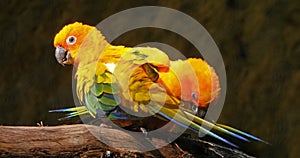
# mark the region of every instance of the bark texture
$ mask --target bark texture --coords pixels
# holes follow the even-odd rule
[[[145,152],[140,152],[139,149],[143,149],[145,145],[137,141],[138,137],[134,136],[122,131],[116,129],[93,126],[91,125],[78,124],[76,125],[68,125],[45,127],[12,126],[0,126],[0,157],[174,157],[178,158],[183,157],[251,157],[237,150],[224,147],[209,142],[198,140],[192,140],[185,138],[179,138],[174,142],[156,150]],[[120,148],[118,149],[113,148],[98,140],[91,132],[94,133],[99,132],[99,128],[101,128],[101,132],[99,134],[108,141],[113,141],[114,144]],[[165,143],[165,141],[160,139],[152,138],[155,143]],[[125,144],[123,140],[127,140]]]

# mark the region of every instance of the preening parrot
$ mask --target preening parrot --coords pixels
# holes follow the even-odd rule
[[[56,110],[51,110],[51,112],[69,112],[66,117],[68,118],[84,114],[88,114],[95,118],[107,118],[122,127],[136,126],[137,120],[147,129],[158,128],[165,122],[170,121],[195,133],[202,132],[223,142],[232,146],[237,147],[237,145],[206,129],[208,127],[236,138],[245,141],[252,139],[258,141],[263,141],[261,139],[231,127],[224,125],[211,122],[203,119],[199,113],[200,109],[205,111],[209,103],[217,98],[220,92],[219,78],[213,68],[208,65],[204,60],[196,58],[190,58],[186,60],[181,60],[171,61],[166,54],[157,48],[147,47],[135,47],[115,46],[110,44],[96,27],[76,22],[65,26],[56,35],[54,40],[55,54],[58,63],[62,65],[71,64],[75,67],[76,71],[75,77],[76,81],[76,93],[80,103],[82,106]],[[149,118],[157,120],[148,122]]]

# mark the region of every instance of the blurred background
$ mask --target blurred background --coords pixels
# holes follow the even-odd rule
[[[72,66],[63,67],[56,63],[54,56],[53,37],[66,24],[79,21],[92,25],[96,25],[102,20],[117,12],[134,7],[149,5],[164,6],[179,10],[194,18],[205,27],[217,44],[223,57],[227,73],[227,94],[225,104],[221,115],[218,121],[247,131],[268,141],[272,145],[267,145],[259,143],[252,145],[246,149],[248,154],[260,157],[299,157],[300,133],[299,121],[300,105],[299,97],[300,83],[300,1],[296,0],[276,1],[268,0],[264,1],[254,0],[250,2],[234,0],[210,1],[205,0],[197,1],[185,1],[179,0],[169,1],[149,1],[145,2],[139,1],[102,1],[95,0],[83,1],[42,1],[37,0],[27,1],[0,0],[0,7],[0,112],[0,125],[35,125],[42,120],[44,125],[53,125],[66,124],[67,122],[58,121],[59,115],[48,113],[48,109],[55,109],[63,107],[71,107],[74,103],[72,95]],[[189,57],[196,53],[190,43],[181,37],[173,33],[158,29],[147,30],[139,29],[126,33],[112,43],[131,46],[150,41],[155,41],[168,44],[183,52]]]

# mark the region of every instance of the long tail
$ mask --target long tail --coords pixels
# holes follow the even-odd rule
[[[239,134],[252,139],[256,141],[258,141],[262,142],[266,144],[270,144],[270,143],[261,139],[257,137],[242,131],[226,125],[217,123],[216,125],[220,127],[228,130]]]
[[[55,112],[68,112],[65,117],[58,119],[61,120],[62,120],[70,118],[81,115],[87,114],[89,113],[85,106],[79,106],[77,107],[66,108],[62,109],[50,110],[48,111],[52,113]]]
[[[208,127],[220,132],[228,135],[243,141],[249,142],[251,138],[251,140],[259,141],[268,144],[267,142],[259,138],[252,135],[231,127],[225,125],[219,124],[215,124],[213,123],[196,116],[188,112],[177,109],[171,109],[159,105],[155,106],[150,106],[150,110],[154,111],[152,112],[157,112],[157,114],[175,123],[180,126],[188,129],[197,133],[201,132],[219,140],[227,144],[236,148],[238,148],[239,147],[235,144],[216,134],[206,129],[205,127]]]
[[[65,108],[61,109],[51,110],[48,111],[52,113],[57,112],[65,112],[67,113],[65,117],[60,118],[59,120],[69,119],[74,117],[86,114],[89,114],[89,112],[86,106],[79,106],[77,107]],[[114,110],[110,112],[108,116],[104,115],[98,116],[100,115],[95,116],[98,118],[104,117],[108,117],[111,120],[137,120],[138,118],[127,114],[127,113],[124,112],[119,110],[120,109],[115,108]],[[92,118],[94,118],[93,116]]]

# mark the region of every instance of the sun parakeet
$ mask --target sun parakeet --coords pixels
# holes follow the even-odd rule
[[[203,127],[209,127],[215,130],[245,141],[251,139],[262,141],[261,139],[241,131],[225,125],[220,125],[204,120],[198,114],[199,109],[206,109],[210,102],[218,97],[220,90],[219,80],[215,71],[203,59],[190,58],[186,60],[181,60],[171,61],[166,54],[157,48],[147,47],[136,47],[114,46],[107,42],[101,32],[94,27],[77,22],[67,25],[57,33],[54,40],[55,56],[60,65],[71,64],[75,67],[76,71],[75,77],[76,81],[76,94],[82,106],[57,110],[51,110],[51,112],[70,112],[67,116],[67,118],[85,114],[89,114],[95,118],[107,118],[122,127],[135,125],[135,120],[139,120],[145,128],[159,128],[161,124],[167,121],[171,121],[180,126],[184,127],[193,132],[202,132],[232,146],[238,147],[229,141],[206,129]],[[147,122],[149,117],[158,121]]]

